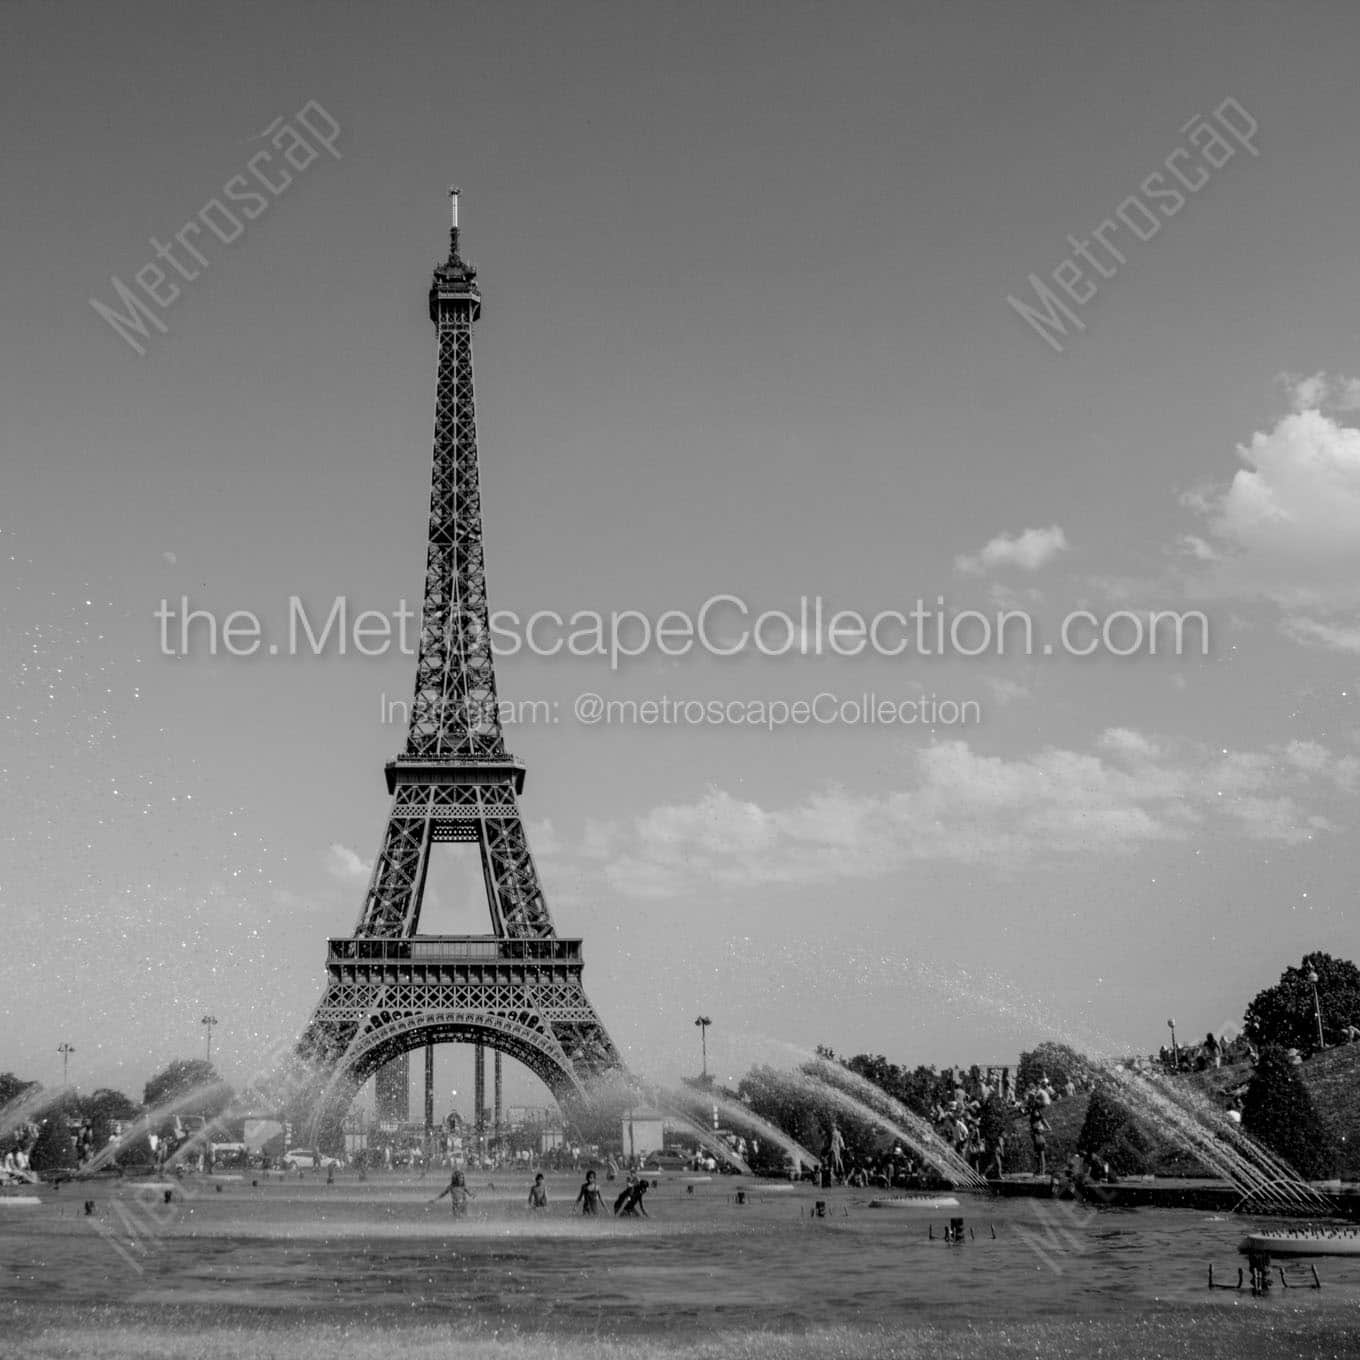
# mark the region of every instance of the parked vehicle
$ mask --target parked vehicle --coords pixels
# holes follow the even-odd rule
[[[235,1142],[233,1143],[210,1143],[210,1162],[215,1171],[245,1171],[249,1165],[249,1155],[245,1143]]]
[[[643,1171],[648,1172],[671,1171],[682,1171],[692,1168],[693,1158],[691,1154],[672,1149],[649,1153],[643,1160]]]
[[[306,1148],[293,1148],[285,1153],[282,1159],[284,1167],[295,1170],[326,1169],[332,1167],[339,1167],[341,1164],[337,1158]]]

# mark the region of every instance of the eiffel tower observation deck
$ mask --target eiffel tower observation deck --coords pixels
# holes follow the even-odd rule
[[[515,1057],[542,1078],[562,1103],[579,1102],[594,1081],[622,1069],[615,1047],[584,991],[582,941],[557,937],[517,804],[525,782],[524,765],[507,752],[499,719],[487,596],[471,333],[483,305],[475,271],[461,256],[457,189],[452,191],[448,258],[436,266],[429,291],[429,314],[438,336],[434,441],[423,604],[414,692],[405,746],[384,769],[392,806],[352,936],[331,939],[327,945],[325,992],[299,1044],[299,1055],[326,1080],[317,1119],[335,1120],[368,1075],[416,1048],[443,1042],[481,1044]],[[431,849],[440,842],[474,842],[479,848],[491,930],[485,935],[422,935],[418,929]]]

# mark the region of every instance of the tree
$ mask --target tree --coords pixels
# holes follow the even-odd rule
[[[1263,1048],[1243,1101],[1242,1124],[1245,1130],[1284,1160],[1304,1179],[1326,1178],[1335,1174],[1338,1160],[1336,1146],[1320,1117],[1304,1082],[1283,1048],[1271,1045]]]
[[[109,1140],[116,1124],[130,1123],[139,1117],[140,1111],[136,1104],[124,1093],[108,1088],[99,1088],[91,1095],[78,1098],[77,1106],[80,1117],[90,1125],[93,1144],[96,1151],[104,1147]]]
[[[233,1092],[221,1079],[211,1063],[201,1059],[177,1059],[147,1082],[144,1089],[144,1104],[149,1112],[171,1102],[182,1101],[165,1119],[166,1124],[173,1121],[174,1116],[214,1118],[230,1104]]]
[[[1016,1075],[1015,1090],[1022,1092],[1039,1083],[1045,1075],[1056,1087],[1064,1086],[1069,1078],[1075,1080],[1085,1068],[1086,1064],[1079,1054],[1069,1046],[1055,1041],[1046,1041],[1037,1045],[1035,1049],[1021,1053]]]
[[[1324,1038],[1334,1044],[1343,1029],[1350,1025],[1360,1025],[1360,970],[1350,961],[1337,959],[1321,951],[1305,955],[1299,968],[1286,968],[1277,985],[1260,991],[1247,1008],[1244,1018],[1244,1032],[1258,1046],[1270,1044],[1307,1051],[1317,1049],[1317,1012],[1309,972],[1317,973],[1317,1003],[1321,1010]]]
[[[76,1148],[72,1125],[79,1120],[76,1098],[68,1089],[58,1097],[55,1102],[44,1110],[44,1116],[39,1122],[38,1136],[29,1152],[31,1169],[39,1172],[72,1168],[76,1163]]]
[[[1085,1119],[1076,1144],[1077,1151],[1089,1161],[1109,1165],[1111,1171],[1120,1176],[1143,1175],[1153,1171],[1153,1146],[1126,1105],[1121,1102],[1104,1086],[1098,1086],[1091,1094]]]
[[[935,1068],[920,1066],[910,1071],[891,1062],[881,1055],[869,1055],[861,1054],[851,1058],[844,1064],[849,1070],[869,1081],[895,1100],[922,1116],[929,1116],[935,1101],[940,1097],[942,1080]]]
[[[805,1087],[798,1083],[792,1074],[764,1065],[753,1067],[738,1083],[739,1098],[758,1116],[778,1128],[815,1155],[819,1150],[823,1134],[815,1102]],[[767,1137],[759,1136],[760,1154],[750,1162],[755,1171],[778,1174],[788,1171],[789,1155]]]
[[[833,1122],[841,1129],[847,1161],[864,1159],[876,1151],[880,1125],[849,1110],[833,1093],[836,1083],[824,1065],[828,1060],[819,1054],[819,1062],[807,1064],[802,1072],[781,1071],[767,1066],[754,1067],[738,1084],[737,1095],[756,1115],[779,1128],[814,1157],[820,1159],[828,1143]],[[759,1134],[760,1156],[752,1162],[753,1170],[781,1173],[788,1170],[790,1155]]]
[[[27,1081],[19,1078],[11,1072],[0,1073],[0,1109],[19,1100],[29,1093],[40,1089],[40,1083]]]

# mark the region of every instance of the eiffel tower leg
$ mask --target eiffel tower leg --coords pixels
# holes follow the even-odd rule
[[[494,1054],[494,1090],[492,1136],[496,1143],[498,1152],[502,1123],[502,1053],[497,1049]]]
[[[484,1137],[485,1111],[485,1046],[479,1042],[474,1049],[474,1131],[480,1152]]]
[[[371,874],[368,888],[355,930],[356,936],[395,937],[414,933],[427,876],[433,825],[426,809],[411,812],[409,801],[394,800],[382,844]]]
[[[491,817],[481,820],[480,829],[484,873],[493,904],[505,934],[515,938],[545,938],[553,935],[554,930],[518,810],[514,807],[512,816]]]
[[[425,1045],[424,1086],[424,1124],[427,1137],[431,1134],[434,1124],[434,1046],[431,1042]]]

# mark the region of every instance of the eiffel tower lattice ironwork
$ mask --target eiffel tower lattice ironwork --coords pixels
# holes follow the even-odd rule
[[[460,255],[457,190],[453,190],[449,257],[434,270],[428,309],[438,335],[437,389],[426,576],[414,696],[405,749],[385,770],[392,806],[353,936],[328,941],[326,990],[299,1044],[299,1054],[329,1080],[325,1101],[333,1118],[368,1076],[393,1059],[431,1042],[482,1043],[515,1057],[540,1076],[564,1105],[580,1101],[593,1078],[622,1069],[616,1050],[583,988],[581,940],[557,937],[516,802],[524,784],[524,766],[506,751],[498,711],[485,579],[471,332],[482,308],[475,270]],[[478,843],[492,931],[484,936],[430,936],[417,933],[431,849],[440,842]]]

